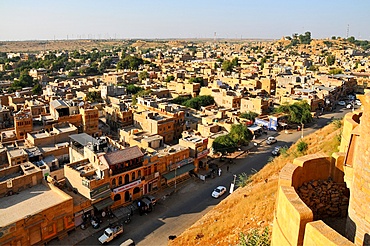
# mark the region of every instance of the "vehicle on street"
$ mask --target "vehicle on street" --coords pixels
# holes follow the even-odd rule
[[[272,152],[271,152],[273,156],[279,156],[280,154],[280,152],[281,146],[276,146]]]
[[[116,226],[111,226],[105,229],[104,233],[98,239],[101,244],[107,243],[111,241],[116,237],[124,232],[123,225],[114,225]]]
[[[271,136],[267,138],[266,143],[269,145],[273,144],[277,142],[277,139],[275,137]]]
[[[356,99],[355,102],[356,105],[361,106],[362,104],[360,100]]]
[[[344,101],[338,101],[338,103],[337,104],[341,106],[345,106],[346,104],[346,102]]]
[[[154,196],[150,195],[145,195],[144,198],[148,199],[152,204],[153,206],[156,205],[157,200]]]
[[[214,189],[212,193],[212,197],[217,198],[219,198],[221,196],[225,193],[226,193],[226,187],[222,186],[218,186],[218,187]]]
[[[350,109],[354,106],[351,104],[347,104],[346,108],[349,109]]]

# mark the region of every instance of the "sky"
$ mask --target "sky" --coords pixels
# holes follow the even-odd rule
[[[134,0],[8,0],[0,0],[0,41],[32,40],[93,39],[163,39],[172,38],[176,39],[189,38],[278,39],[284,36],[290,36],[294,33],[303,34],[307,31],[311,32],[312,38],[330,38],[334,36],[346,37],[353,36],[357,39],[365,39],[370,40],[370,0],[364,0],[262,0]]]

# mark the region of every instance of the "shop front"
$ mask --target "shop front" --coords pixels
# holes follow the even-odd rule
[[[210,150],[208,149],[206,149],[202,151],[198,153],[197,154],[196,160],[195,163],[196,168],[198,166],[199,169],[207,169],[207,159],[208,161],[207,157],[210,152]]]
[[[117,207],[122,205],[125,203],[130,202],[142,196],[142,181],[139,179],[128,184],[120,186],[114,189],[113,188],[115,207]]]
[[[78,212],[74,214],[74,217],[75,227],[79,226],[84,222],[84,218],[85,218],[92,215],[91,214],[91,213],[93,209],[93,207],[89,206],[91,207],[89,207]]]
[[[177,167],[173,169],[173,171],[163,175],[164,179],[165,179],[168,186],[172,186],[174,183],[176,186],[176,182],[184,179],[185,178],[190,177],[189,172],[195,169],[194,160],[192,158],[188,158],[188,159],[192,159],[193,161],[191,164],[181,165],[183,166],[178,165],[174,167]]]

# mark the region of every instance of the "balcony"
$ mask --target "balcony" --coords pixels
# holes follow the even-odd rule
[[[112,175],[115,175],[123,173],[137,168],[142,166],[144,164],[141,162],[125,167],[119,168],[113,167],[115,168],[111,168],[112,170]]]

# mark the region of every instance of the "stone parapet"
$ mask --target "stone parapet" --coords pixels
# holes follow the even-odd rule
[[[271,245],[304,245],[307,224],[314,222],[314,216],[312,210],[302,201],[298,195],[297,190],[300,186],[313,180],[325,180],[329,179],[339,183],[343,183],[343,172],[336,167],[343,165],[344,158],[340,155],[332,158],[324,154],[320,154],[309,155],[294,159],[293,164],[287,164],[281,171],[279,175],[279,186],[277,200],[274,215],[272,238]],[[313,233],[320,234],[321,230],[326,233],[320,236],[330,243],[326,245],[336,245],[336,242],[347,240],[338,233],[329,234],[333,236],[327,236],[326,232],[333,231],[335,231],[323,223],[318,230],[315,226],[309,233],[310,237],[305,245],[309,245],[308,242],[314,242],[312,238]],[[326,244],[312,244],[315,245],[324,245]]]
[[[344,245],[348,246],[355,245],[347,239],[343,237],[337,232],[331,228],[326,225],[323,221],[319,220],[320,221],[316,221],[308,223],[307,223],[304,237],[304,241],[303,246],[331,246]]]

